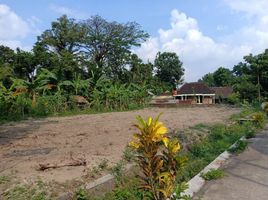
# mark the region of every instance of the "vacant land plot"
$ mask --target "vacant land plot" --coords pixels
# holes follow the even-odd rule
[[[69,180],[78,179],[83,176],[86,170],[91,168],[99,163],[104,159],[108,160],[109,166],[120,160],[124,149],[132,137],[132,134],[136,131],[133,125],[136,116],[140,115],[144,117],[155,116],[162,111],[161,121],[165,123],[169,130],[183,129],[201,123],[213,123],[222,122],[228,119],[230,115],[238,111],[238,109],[221,106],[212,106],[210,107],[165,108],[148,108],[136,111],[107,113],[87,115],[80,115],[68,117],[56,117],[39,120],[30,120],[23,122],[5,125],[0,126],[0,176],[11,176],[16,178],[17,180],[32,181],[39,179],[46,181],[56,181],[62,183]],[[40,171],[38,169],[39,164],[51,164],[56,165],[67,164],[76,159],[86,159],[86,166],[65,167]]]

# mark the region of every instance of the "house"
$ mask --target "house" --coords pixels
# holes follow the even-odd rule
[[[179,90],[177,90],[177,94],[175,94],[172,96],[176,99],[176,103],[179,104],[183,104],[187,105],[194,104],[207,104],[205,105],[214,104],[215,102],[215,92],[211,88],[207,86],[203,83],[199,82],[193,82],[191,83],[186,83],[179,88]]]
[[[225,86],[227,87],[211,87],[211,88],[215,93],[215,102],[217,103],[226,102],[228,98],[233,92],[233,88],[229,86]]]

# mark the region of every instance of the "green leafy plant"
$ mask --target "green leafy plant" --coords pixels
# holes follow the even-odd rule
[[[208,172],[204,173],[201,174],[201,177],[208,181],[211,180],[213,180],[221,178],[225,175],[224,171],[221,169],[210,169]]]

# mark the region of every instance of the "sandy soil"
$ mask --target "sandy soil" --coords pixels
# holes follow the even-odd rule
[[[167,108],[149,108],[137,111],[110,113],[86,115],[82,115],[67,117],[56,117],[39,120],[29,120],[25,122],[0,126],[0,175],[11,175],[26,180],[40,178],[46,181],[54,180],[58,182],[65,182],[66,180],[79,179],[83,174],[85,170],[97,165],[103,158],[108,159],[110,166],[120,160],[125,147],[131,139],[135,129],[132,125],[135,123],[135,116],[140,115],[144,117],[155,116],[159,113],[164,112],[159,121],[163,121],[170,130],[181,129],[201,123],[212,123],[221,122],[227,120],[230,115],[238,111],[237,109],[227,107],[212,106],[208,107]],[[64,164],[71,161],[71,156],[75,159],[81,158],[85,158],[87,162],[87,166],[71,167],[65,167],[57,169],[52,169],[44,171],[38,171],[37,169],[40,163]]]

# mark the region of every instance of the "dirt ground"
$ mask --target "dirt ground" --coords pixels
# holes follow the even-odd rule
[[[85,169],[91,168],[99,163],[104,159],[108,160],[110,165],[117,163],[121,158],[124,149],[132,137],[132,134],[137,130],[132,126],[135,122],[135,118],[138,114],[144,117],[155,116],[159,113],[164,112],[160,119],[170,130],[183,129],[201,123],[214,123],[226,121],[233,113],[238,112],[238,109],[221,106],[211,106],[209,107],[164,108],[148,108],[136,111],[105,113],[101,114],[81,115],[66,117],[55,117],[38,120],[28,120],[23,122],[8,124],[0,126],[0,176],[5,175],[15,177],[18,179],[26,181],[40,179],[44,181],[51,181],[64,182],[70,180],[79,179],[85,173]],[[43,171],[37,171],[39,164],[65,164],[71,162],[71,157],[74,159],[84,158],[87,162],[87,166],[65,167],[57,169],[51,169]]]

